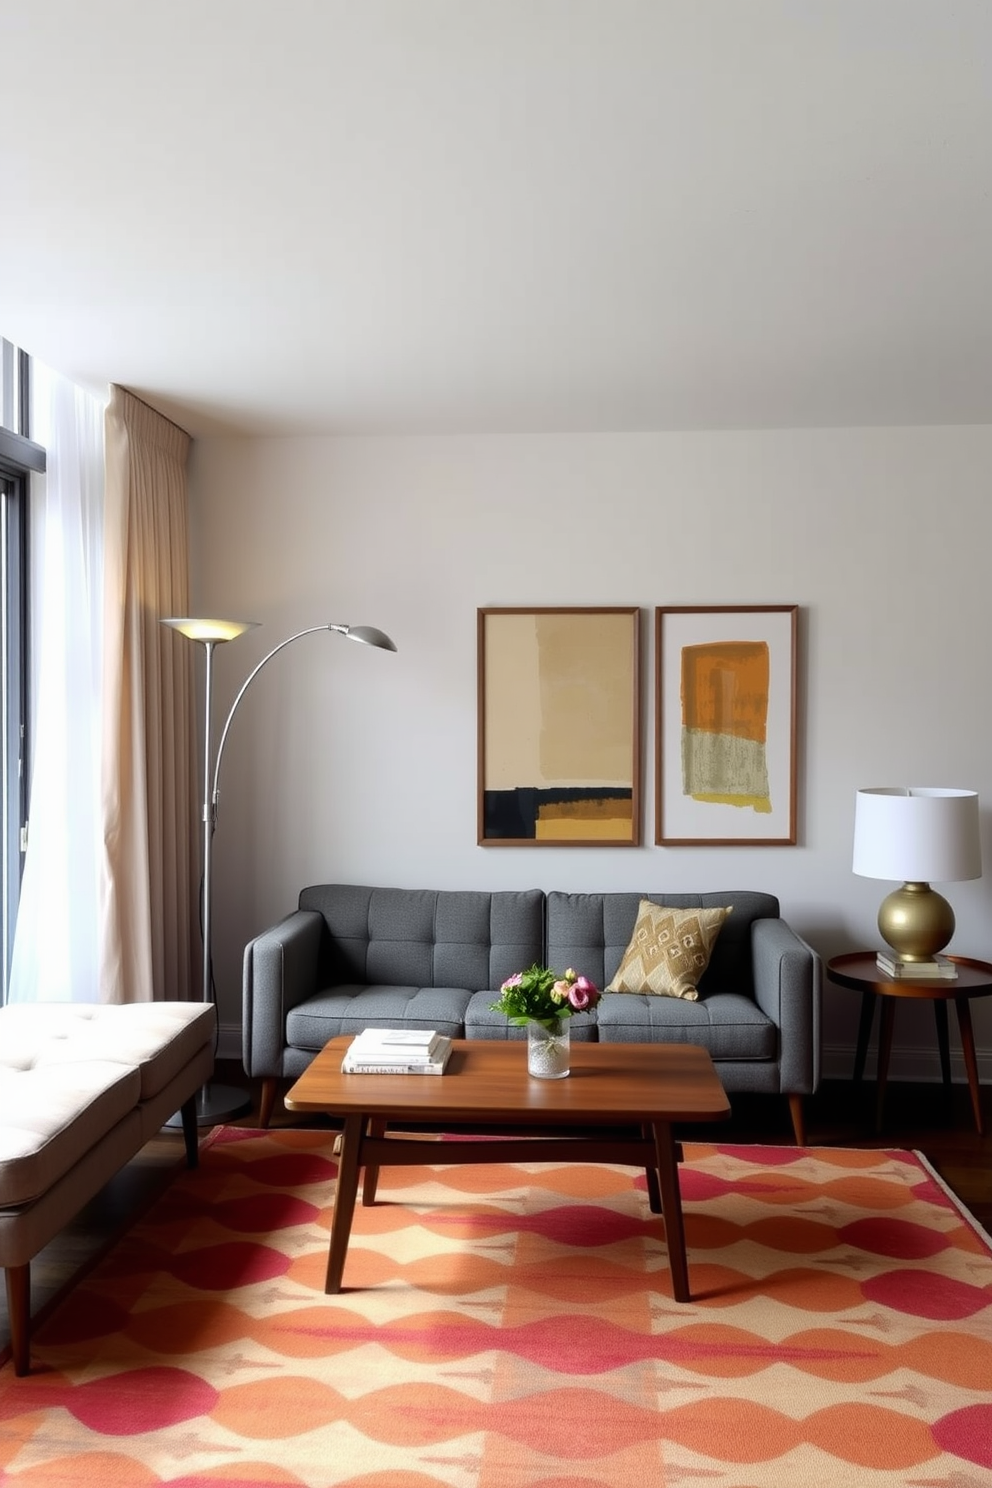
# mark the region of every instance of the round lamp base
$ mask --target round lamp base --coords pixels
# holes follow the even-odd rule
[[[909,881],[883,899],[878,914],[878,927],[882,936],[899,959],[910,962],[932,961],[950,940],[954,932],[955,918],[950,903],[926,883]]]
[[[202,1087],[196,1096],[196,1120],[198,1127],[220,1124],[246,1114],[251,1108],[251,1099],[248,1091],[232,1086],[211,1083]],[[182,1128],[182,1112],[177,1112],[164,1124],[169,1128]]]

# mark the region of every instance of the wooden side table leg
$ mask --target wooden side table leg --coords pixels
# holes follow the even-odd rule
[[[866,989],[862,993],[862,998],[857,1039],[855,1062],[853,1078],[855,1084],[859,1084],[863,1077],[875,1008],[875,994]]]
[[[955,1001],[960,1031],[962,1049],[967,1075],[976,1128],[979,1135],[984,1135],[981,1108],[981,1091],[969,1002],[967,998],[957,998]]]
[[[950,1087],[951,1081],[947,1004],[944,1000],[936,999],[933,1004],[942,1078],[942,1082],[945,1087]]]
[[[891,997],[882,997],[878,1055],[875,1134],[881,1133],[884,1101],[894,1028],[895,1003]]]
[[[340,1155],[330,1236],[325,1286],[325,1293],[332,1294],[340,1292],[344,1264],[357,1195],[362,1140],[366,1118],[359,1115],[345,1117],[343,1125]]]
[[[677,1165],[677,1151],[670,1122],[657,1122],[652,1124],[658,1163],[659,1182],[674,1299],[678,1302],[687,1302],[691,1300],[688,1276],[684,1228]]]

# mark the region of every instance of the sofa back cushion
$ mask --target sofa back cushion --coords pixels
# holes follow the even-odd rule
[[[753,997],[751,925],[758,918],[780,917],[779,902],[774,895],[751,891],[686,894],[620,892],[606,893],[566,893],[553,891],[547,895],[547,964],[563,972],[570,965],[604,988],[615,975],[629,943],[642,899],[671,907],[693,909],[733,906],[716,940],[708,967],[699,983],[699,997],[718,991],[735,991]]]
[[[326,884],[304,888],[299,897],[299,909],[319,911],[327,928],[321,950],[320,976],[323,987],[343,983],[467,988],[473,990],[496,989],[507,976],[543,958],[544,896],[541,890],[512,891],[432,890]]]

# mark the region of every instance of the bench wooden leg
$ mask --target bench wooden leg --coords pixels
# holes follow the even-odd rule
[[[11,1348],[15,1374],[22,1377],[30,1372],[30,1264],[26,1264],[7,1267],[5,1271],[6,1292],[11,1338]]]
[[[794,1133],[797,1146],[804,1147],[806,1143],[805,1116],[802,1096],[797,1094],[789,1094],[788,1100]]]

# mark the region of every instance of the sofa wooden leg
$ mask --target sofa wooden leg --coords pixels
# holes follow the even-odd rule
[[[262,1083],[259,1122],[261,1128],[265,1129],[269,1126],[278,1091],[278,1080],[274,1077],[264,1077]]]
[[[802,1147],[806,1145],[805,1115],[802,1096],[797,1094],[789,1094],[788,1099],[796,1145]]]
[[[197,1169],[199,1153],[198,1129],[197,1096],[195,1095],[181,1106],[181,1117],[187,1164],[189,1169]]]
[[[19,1266],[8,1266],[5,1271],[6,1292],[11,1340],[11,1349],[15,1374],[19,1376],[27,1375],[30,1370],[30,1264],[26,1263]]]

